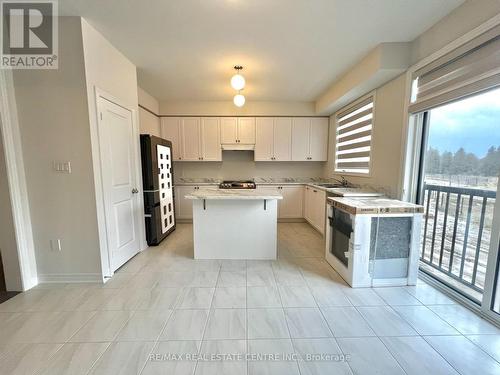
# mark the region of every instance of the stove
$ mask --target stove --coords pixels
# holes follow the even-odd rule
[[[246,180],[248,181],[223,181],[219,186],[220,189],[254,189],[257,187],[256,186],[255,182],[251,180]]]

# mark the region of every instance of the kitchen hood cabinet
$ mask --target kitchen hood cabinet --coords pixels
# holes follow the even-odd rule
[[[269,117],[256,118],[256,137],[254,161],[291,161],[292,129],[292,118],[277,117],[275,118]]]
[[[223,149],[231,150],[246,149],[252,149],[255,144],[255,117],[225,117],[221,119],[221,142]]]
[[[327,161],[328,137],[328,118],[294,118],[292,128],[292,161]]]
[[[220,137],[220,119],[217,117],[169,117],[162,119],[162,137],[172,142],[174,155],[174,160],[183,161],[222,161]]]

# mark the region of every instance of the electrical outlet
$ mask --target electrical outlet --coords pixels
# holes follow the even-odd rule
[[[70,174],[71,172],[71,162],[69,161],[53,161],[53,170],[56,172],[61,173],[65,173]]]
[[[50,246],[52,251],[62,251],[61,240],[59,239],[53,239],[51,240],[50,241]]]

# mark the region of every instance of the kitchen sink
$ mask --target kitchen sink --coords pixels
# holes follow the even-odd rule
[[[320,186],[326,188],[337,188],[346,187],[341,184],[322,183],[319,183],[314,185]]]

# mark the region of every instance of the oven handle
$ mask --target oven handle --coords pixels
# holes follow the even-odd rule
[[[335,230],[347,236],[348,237],[350,237],[353,231],[351,226],[344,223],[345,222],[335,220],[335,218],[330,216],[328,216],[330,227],[335,228]]]

